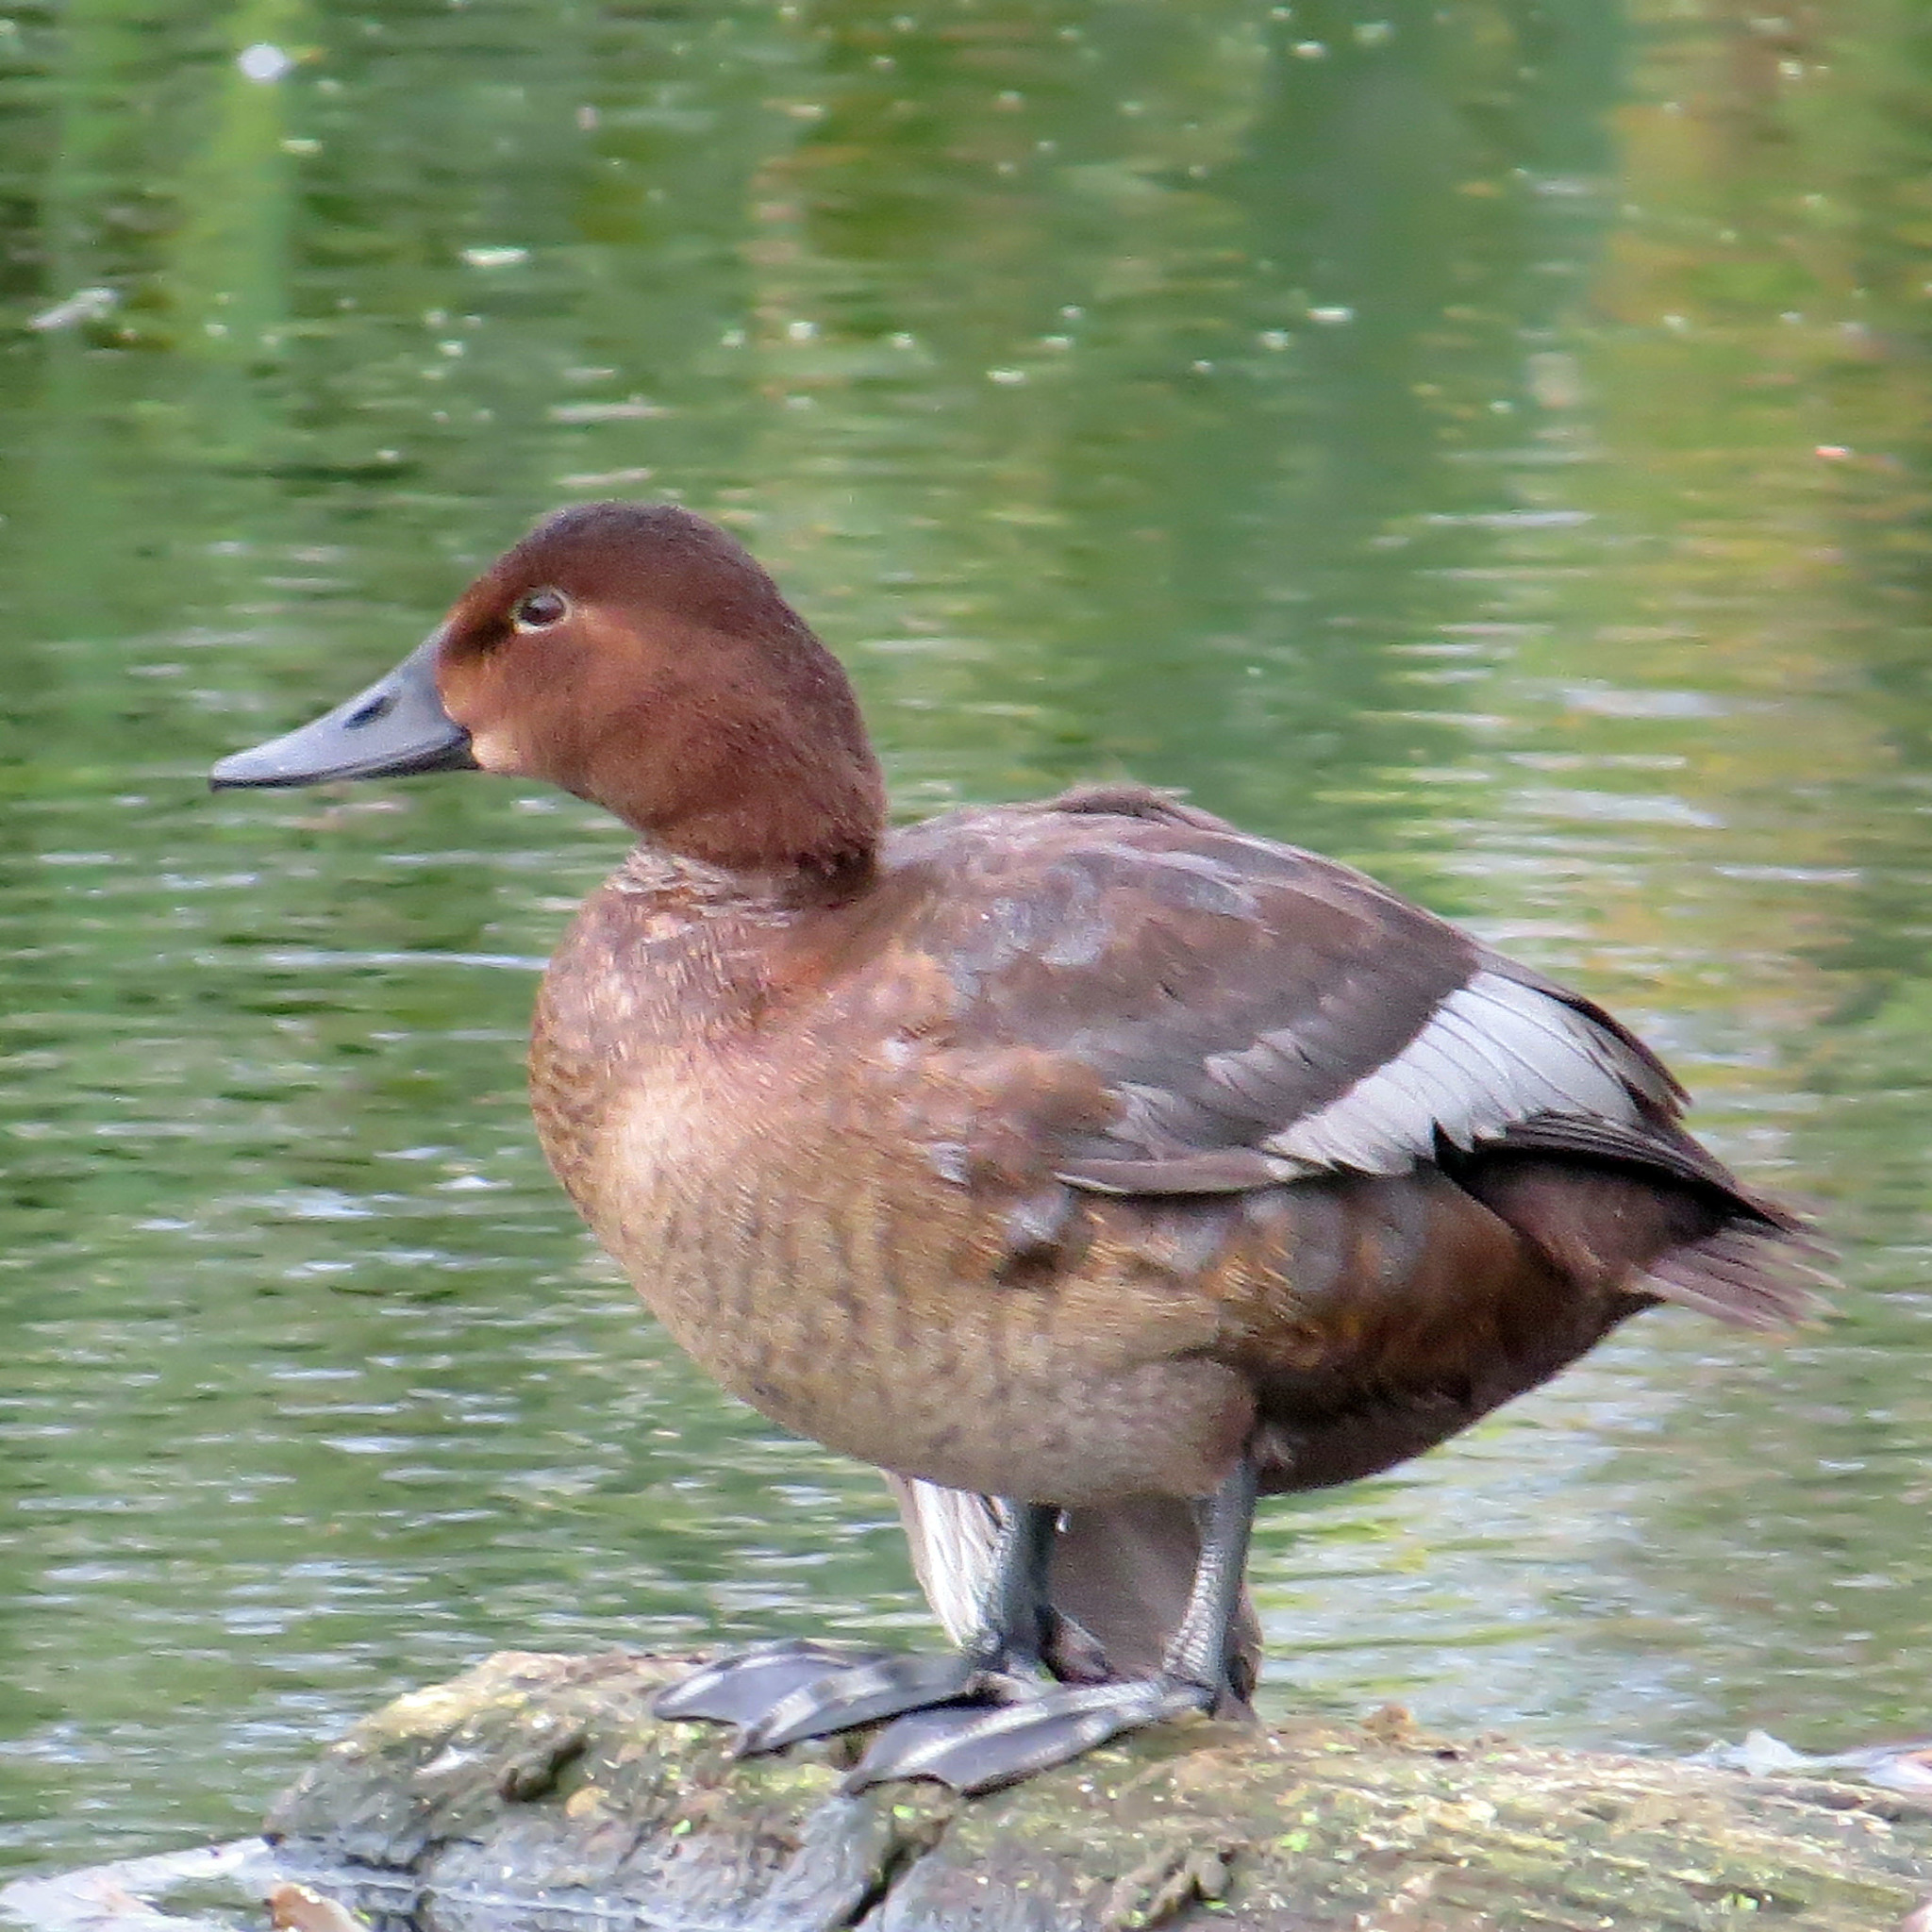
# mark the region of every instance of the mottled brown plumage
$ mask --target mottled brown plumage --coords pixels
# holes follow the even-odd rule
[[[1772,1260],[1790,1219],[1740,1189],[1676,1128],[1665,1076],[1624,1034],[1609,1034],[1652,1078],[1646,1119],[1589,1155],[1516,1151],[1507,1139],[1394,1175],[1342,1174],[1272,1181],[1256,1148],[1269,1125],[1316,1111],[1404,1045],[1486,957],[1471,940],[1335,865],[1244,835],[1149,793],[1122,789],[1046,805],[955,813],[886,840],[860,891],[801,894],[645,847],[590,902],[555,958],[540,1005],[531,1069],[540,1131],[573,1198],[683,1345],[731,1391],[787,1425],[907,1476],[1064,1506],[1140,1493],[1201,1494],[1252,1434],[1267,1489],[1303,1489],[1370,1474],[1424,1448],[1551,1374],[1673,1284],[1645,1273],[1726,1228],[1749,1231]],[[1317,1045],[1267,1090],[1216,1088],[1203,1069],[1216,1055],[1288,1026]],[[1204,1182],[1202,1158],[1224,1162],[1225,1179]],[[1140,1169],[1150,1188],[1112,1192]]]
[[[777,1422],[894,1474],[930,1595],[958,1627],[964,1577],[1013,1563],[1042,1506],[1068,1510],[1052,1587],[1101,1648],[1063,1622],[1048,1636],[1065,1676],[1148,1672],[1151,1605],[1174,1616],[1203,1547],[1185,1500],[1263,1491],[1312,1490],[1388,1469],[1551,1375],[1640,1307],[1673,1299],[1741,1324],[1771,1327],[1806,1310],[1807,1239],[1790,1212],[1743,1187],[1679,1125],[1680,1090],[1652,1055],[1605,1013],[1354,873],[1133,785],[1089,788],[1042,804],[964,810],[888,834],[877,774],[842,672],[734,541],[678,509],[611,505],[558,513],[485,573],[425,650],[449,733],[393,754],[546,777],[618,812],[642,842],[581,911],[543,980],[530,1062],[537,1122],[550,1161],[591,1225],[681,1344],[727,1389]],[[230,762],[229,783],[325,774],[302,733]],[[1189,1664],[1171,1650],[1165,1675],[1230,1698],[1245,1689],[1234,1661]],[[1196,1636],[1232,1602],[1225,1574],[1182,1621]],[[308,732],[385,717],[379,686]],[[922,1484],[1007,1500],[945,1507]],[[996,1562],[990,1530],[1017,1525]]]

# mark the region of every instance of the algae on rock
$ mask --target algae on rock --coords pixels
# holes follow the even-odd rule
[[[623,1654],[575,1657],[504,1653],[449,1683],[406,1696],[359,1724],[279,1801],[268,1824],[281,1865],[395,1923],[458,1929],[605,1924],[614,1909],[638,1925],[770,1932],[1072,1932],[1193,1925],[1285,1932],[1329,1926],[1426,1932],[1558,1928],[1591,1932],[1668,1932],[1770,1922],[1804,1932],[1890,1932],[1932,1890],[1932,1801],[1812,1779],[1758,1778],[1674,1762],[1424,1738],[1393,1711],[1363,1725],[1298,1720],[1269,1733],[1202,1722],[1147,1732],[1005,1791],[965,1801],[932,1784],[899,1784],[846,1798],[837,1789],[863,1739],[828,1740],[774,1757],[734,1762],[724,1728],[654,1720],[648,1701],[688,1663]]]

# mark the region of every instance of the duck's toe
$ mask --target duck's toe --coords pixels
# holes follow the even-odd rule
[[[714,1659],[658,1694],[653,1703],[654,1715],[674,1721],[710,1720],[744,1727],[754,1725],[802,1689],[844,1672],[890,1660],[891,1654],[857,1645],[787,1640],[769,1642]]]
[[[986,1694],[995,1680],[977,1661],[964,1654],[932,1656],[874,1654],[865,1660],[821,1672],[771,1703],[760,1717],[744,1724],[736,1746],[740,1757],[775,1750],[791,1743]]]
[[[991,1669],[971,1654],[908,1655],[808,1640],[769,1643],[715,1660],[658,1694],[652,1707],[657,1717],[674,1720],[710,1720],[737,1725],[736,1755],[744,1756],[777,1750],[791,1743],[967,1699],[985,1700],[1026,1694],[1022,1682]]]
[[[881,1733],[842,1788],[849,1793],[892,1779],[932,1777],[967,1795],[1009,1784],[1074,1758],[1114,1737],[1192,1711],[1209,1711],[1215,1703],[1214,1691],[1170,1675],[1124,1683],[1047,1690],[1020,1701],[992,1707],[923,1710],[902,1717]]]

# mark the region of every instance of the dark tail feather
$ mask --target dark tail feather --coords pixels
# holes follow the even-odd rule
[[[1819,1319],[1828,1304],[1822,1291],[1832,1284],[1818,1263],[1828,1258],[1828,1249],[1799,1232],[1739,1222],[1701,1241],[1670,1252],[1653,1263],[1636,1286],[1668,1302],[1690,1307],[1733,1324],[1772,1332]]]
[[[1734,1181],[1706,1150],[1672,1128],[1666,1153],[1682,1146],[1702,1158],[1707,1171],[1688,1178],[1689,1153],[1671,1170],[1642,1164],[1633,1153],[1615,1159],[1600,1157],[1595,1141],[1608,1141],[1608,1130],[1597,1134],[1590,1152],[1568,1159],[1511,1146],[1482,1152],[1461,1164],[1455,1177],[1533,1245],[1569,1280],[1592,1288],[1614,1288],[1684,1306],[1738,1326],[1772,1331],[1817,1319],[1827,1304],[1820,1291],[1832,1285],[1820,1267],[1831,1255],[1800,1215]],[[1539,1130],[1553,1141],[1556,1127]]]
[[[1191,1506],[1179,1499],[1149,1495],[1065,1512],[1052,1560],[1051,1596],[1060,1620],[1047,1661],[1068,1682],[1100,1682],[1146,1676],[1156,1671],[1188,1600],[1200,1553],[1199,1533]],[[908,1535],[917,1577],[936,1615],[957,1642],[974,1630],[998,1526],[998,1505],[991,1499],[888,1474]],[[1244,1590],[1238,1623],[1234,1676],[1243,1699],[1221,1715],[1245,1715],[1261,1657],[1259,1623]]]

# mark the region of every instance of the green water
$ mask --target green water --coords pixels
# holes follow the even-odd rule
[[[1778,1350],[1664,1314],[1419,1467],[1269,1513],[1256,1559],[1277,1707],[1407,1702],[1432,1724],[1671,1751],[1761,1724],[1815,1749],[1932,1729],[1932,25],[1908,0],[1857,0],[1777,20],[1707,0],[976,0],[744,2],[67,0],[0,18],[0,1866],[84,1862],[249,1829],[267,1797],[357,1711],[499,1647],[672,1646],[831,1626],[919,1640],[928,1628],[875,1479],[733,1408],[685,1366],[584,1239],[533,1151],[519,1065],[533,976],[568,908],[622,849],[587,808],[479,778],[211,800],[206,764],[341,697],[415,642],[476,563],[560,500],[673,495],[738,527],[855,670],[906,813],[1127,772],[1374,870],[1624,1011],[1698,1090],[1700,1126],[1758,1181],[1815,1199],[1846,1255],[1841,1320]],[[249,47],[294,57],[275,78],[237,66]]]

